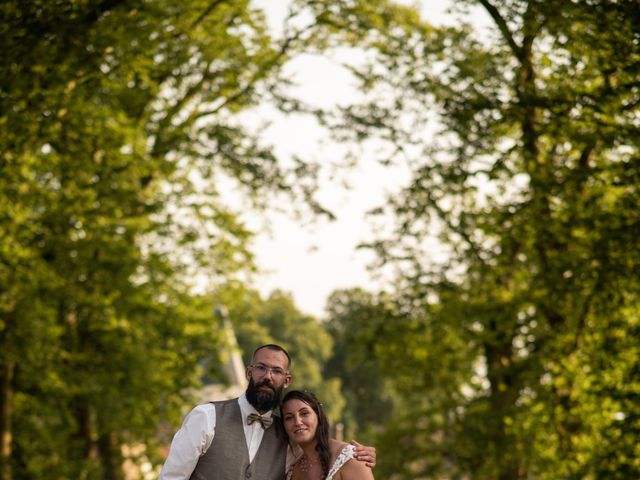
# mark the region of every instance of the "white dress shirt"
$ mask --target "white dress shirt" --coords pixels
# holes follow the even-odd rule
[[[175,435],[172,442],[168,456],[160,474],[159,480],[185,480],[189,479],[199,459],[207,450],[211,444],[215,434],[216,418],[215,404],[207,403],[195,407],[185,418],[181,427]],[[237,399],[239,404],[243,421],[243,425],[250,462],[254,459],[264,435],[264,430],[259,422],[255,422],[248,426],[245,420],[250,413],[258,413],[256,409],[251,405],[244,394]],[[292,451],[288,448],[287,455],[287,465],[295,459]],[[262,416],[271,416],[273,412],[269,411]]]

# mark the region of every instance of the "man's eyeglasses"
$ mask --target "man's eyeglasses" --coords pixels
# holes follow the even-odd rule
[[[281,378],[288,374],[288,372],[278,367],[268,367],[262,364],[258,364],[254,365],[249,365],[250,368],[257,373],[261,377],[266,375],[270,372],[274,378]]]

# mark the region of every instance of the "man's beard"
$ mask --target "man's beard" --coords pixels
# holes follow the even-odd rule
[[[276,388],[271,381],[265,379],[256,384],[251,377],[246,392],[247,399],[254,408],[260,412],[265,412],[273,409],[278,406],[281,398],[284,387],[283,386]],[[261,389],[262,386],[267,386],[270,390]]]

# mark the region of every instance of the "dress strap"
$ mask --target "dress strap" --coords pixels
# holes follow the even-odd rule
[[[332,466],[325,480],[332,480],[334,476],[339,470],[342,466],[354,457],[355,447],[349,444],[343,447],[335,461]]]

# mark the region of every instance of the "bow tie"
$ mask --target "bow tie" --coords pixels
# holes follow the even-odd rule
[[[273,422],[273,418],[269,416],[262,416],[258,414],[254,413],[252,413],[248,415],[247,420],[247,424],[250,425],[256,421],[260,422],[260,423],[265,430],[271,426]]]

